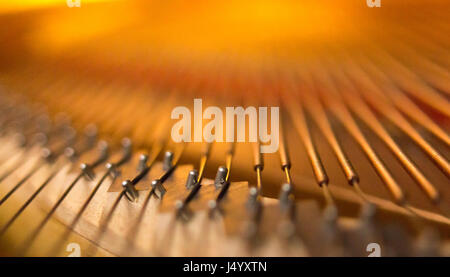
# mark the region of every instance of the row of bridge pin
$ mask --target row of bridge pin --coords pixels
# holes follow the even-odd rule
[[[139,194],[135,186],[131,180],[126,180],[122,182],[122,186],[124,190],[125,195],[129,200],[133,202],[137,201]],[[163,171],[167,171],[173,167],[174,152],[168,151],[164,153],[163,166]],[[158,193],[160,198],[164,195],[166,191],[164,187],[161,182],[162,181],[156,180],[151,181],[152,190]],[[138,172],[141,173],[147,168],[148,155],[142,154],[139,159],[138,168]]]

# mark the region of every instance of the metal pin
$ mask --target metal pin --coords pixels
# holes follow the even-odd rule
[[[259,193],[257,188],[255,187],[251,187],[249,190],[249,194],[247,203],[247,207],[249,210],[253,210],[258,201],[258,197]]]
[[[295,220],[295,212],[294,197],[292,193],[292,187],[290,183],[286,183],[282,185],[282,186],[279,198],[279,203],[280,211],[282,215],[282,219],[280,224],[278,227],[278,231],[281,236],[286,239],[290,239],[294,236],[296,231]]]
[[[207,162],[212,145],[211,143],[207,143],[202,151],[202,155],[200,161],[199,170],[194,170],[189,173],[188,178],[186,185],[187,189],[191,189],[189,193],[185,199],[176,201],[175,208],[177,212],[177,216],[182,218],[186,220],[190,218],[191,213],[188,208],[189,203],[196,197],[200,190],[202,186],[201,184],[204,170]],[[191,177],[191,172],[193,176]],[[189,180],[190,177],[192,180]]]
[[[174,153],[170,151],[166,151],[164,156],[163,165],[163,170],[166,171],[170,169],[173,165],[173,163]]]
[[[130,139],[129,138],[125,138],[123,139],[122,140],[122,149],[123,155],[117,162],[113,163],[107,163],[105,167],[106,167],[107,171],[107,175],[111,176],[113,179],[118,177],[121,173],[119,169],[118,168],[128,161],[131,158],[132,154],[132,143]]]
[[[197,182],[193,187],[186,198],[183,200],[177,200],[175,204],[175,208],[177,212],[177,217],[187,220],[191,217],[192,214],[188,207],[189,203],[193,200],[200,190],[202,186],[200,182]]]
[[[122,185],[124,189],[124,193],[128,200],[132,202],[136,202],[138,198],[139,194],[135,187],[130,180],[125,180],[127,181],[123,181]]]
[[[280,207],[282,211],[286,211],[289,207],[291,203],[292,200],[290,196],[292,191],[292,187],[290,184],[286,183],[282,185],[281,192],[279,198],[280,203]]]
[[[221,188],[221,189],[215,200],[211,200],[208,202],[208,206],[210,211],[210,216],[212,216],[214,211],[220,211],[220,205],[219,207],[220,202],[224,199],[227,194],[228,190],[230,186],[230,182],[229,181],[225,181]]]
[[[124,155],[123,156],[117,163],[117,165],[120,165],[128,161],[131,157],[133,145],[131,140],[128,138],[123,138],[121,142],[122,147]]]
[[[141,154],[139,158],[138,169],[137,167],[138,172],[143,172],[146,168],[147,167],[148,155],[146,154]]]
[[[254,240],[257,236],[259,228],[258,228],[260,221],[262,213],[262,205],[259,199],[259,190],[255,187],[251,187],[249,191],[248,201],[246,206],[248,211],[249,217],[248,215],[249,220],[247,222],[245,226],[244,233],[244,237],[251,240],[250,242],[255,242]]]
[[[214,182],[216,189],[222,188],[226,182],[226,178],[227,176],[228,170],[226,167],[222,166],[220,166],[217,171],[216,177],[215,178],[215,182]]]
[[[208,203],[208,207],[210,210],[214,210],[218,207],[217,202],[216,200],[210,200]]]
[[[92,146],[94,145],[96,140],[97,140],[98,134],[98,130],[96,126],[94,125],[88,125],[85,129],[85,136],[87,145]]]
[[[70,161],[72,161],[76,159],[77,155],[77,154],[74,148],[72,147],[67,147],[64,151],[64,156],[66,156],[66,158]]]
[[[46,147],[42,149],[41,153],[41,157],[48,162],[53,162],[56,157],[56,155],[48,148]]]
[[[153,180],[151,184],[153,192],[158,198],[162,199],[164,195],[166,192],[166,190],[161,181],[162,180],[156,179],[158,180]]]
[[[250,187],[249,192],[248,200],[246,205],[248,212],[248,221],[245,226],[244,232],[244,236],[252,243],[256,242],[256,240],[259,228],[259,223],[261,218],[262,210],[263,206],[260,200],[260,191],[262,188],[262,178],[261,173],[264,167],[264,162],[260,147],[260,143],[258,142],[252,144],[253,152],[254,169],[256,173],[257,182],[256,187]]]
[[[198,170],[194,169],[189,172],[188,177],[186,183],[186,187],[187,189],[191,189],[196,183],[198,179],[199,175],[199,174]]]
[[[247,208],[249,211],[251,220],[256,223],[260,221],[262,210],[262,204],[259,198],[259,192],[257,188],[253,187],[249,189],[249,195],[247,203]]]
[[[80,166],[80,168],[83,173],[85,178],[90,181],[94,179],[95,179],[95,174],[92,168],[92,167],[85,163],[82,163]]]
[[[112,177],[113,179],[119,177],[120,175],[120,171],[118,169],[117,165],[113,163],[107,163],[105,166],[107,170],[108,175]]]

